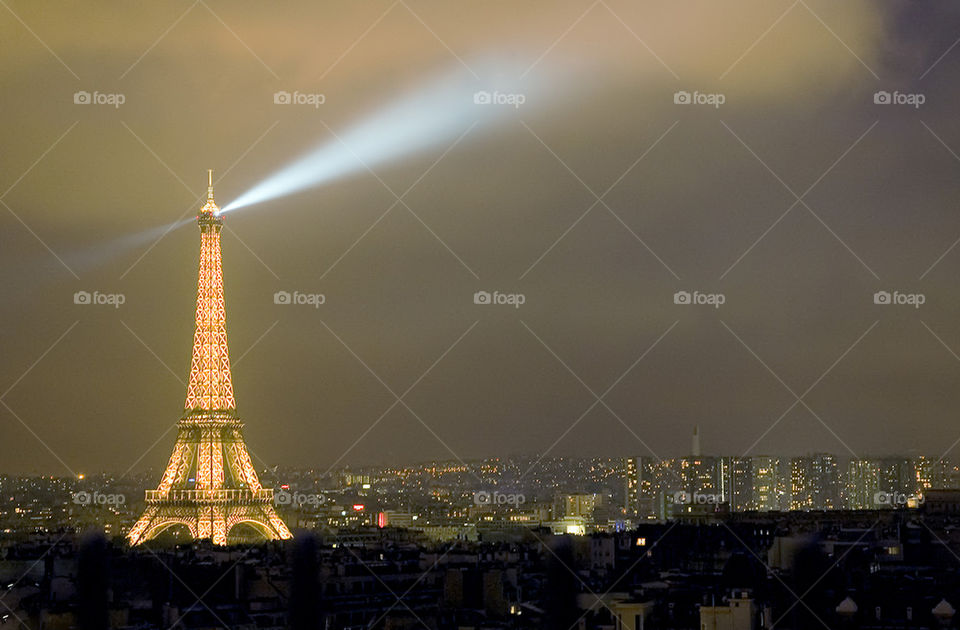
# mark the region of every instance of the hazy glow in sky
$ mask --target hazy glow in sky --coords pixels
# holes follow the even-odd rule
[[[91,247],[65,252],[64,257],[77,273],[89,272],[107,263],[114,261],[120,256],[137,249],[148,246],[164,236],[168,233],[195,221],[197,217],[193,216],[166,224],[149,228],[132,234],[128,234],[103,242],[97,243],[96,247]]]
[[[223,208],[225,212],[305,190],[432,147],[451,144],[476,123],[481,125],[512,116],[528,105],[533,96],[534,82],[524,81],[523,89],[486,86],[480,84],[458,66],[455,71],[430,82],[414,92],[406,94],[341,133],[334,130],[336,136],[258,183]],[[496,72],[484,72],[483,76],[496,76]]]

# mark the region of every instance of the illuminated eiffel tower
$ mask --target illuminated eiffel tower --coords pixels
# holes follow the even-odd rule
[[[275,511],[273,490],[262,488],[242,436],[242,425],[236,410],[227,343],[220,238],[223,220],[214,199],[211,170],[208,174],[208,197],[198,216],[201,239],[195,332],[190,375],[184,413],[178,424],[178,433],[172,456],[156,490],[146,490],[146,510],[127,535],[130,544],[135,545],[153,538],[172,525],[185,525],[195,539],[210,538],[216,545],[225,545],[231,529],[240,523],[251,527],[266,539],[287,539],[293,536]]]

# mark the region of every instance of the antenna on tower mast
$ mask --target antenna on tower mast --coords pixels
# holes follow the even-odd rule
[[[208,169],[208,200],[213,200],[214,198],[213,190],[212,169]]]

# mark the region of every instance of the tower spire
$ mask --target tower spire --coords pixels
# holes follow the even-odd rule
[[[200,210],[200,217],[209,216],[219,218],[220,209],[216,204],[214,198],[214,191],[212,173],[212,169],[208,169],[208,185],[206,202]]]

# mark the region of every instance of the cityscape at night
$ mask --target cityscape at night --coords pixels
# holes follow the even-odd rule
[[[0,489],[0,630],[871,630],[960,629],[960,119],[960,5],[949,0],[755,0],[664,2],[621,0],[285,2],[59,3],[0,0]]]

